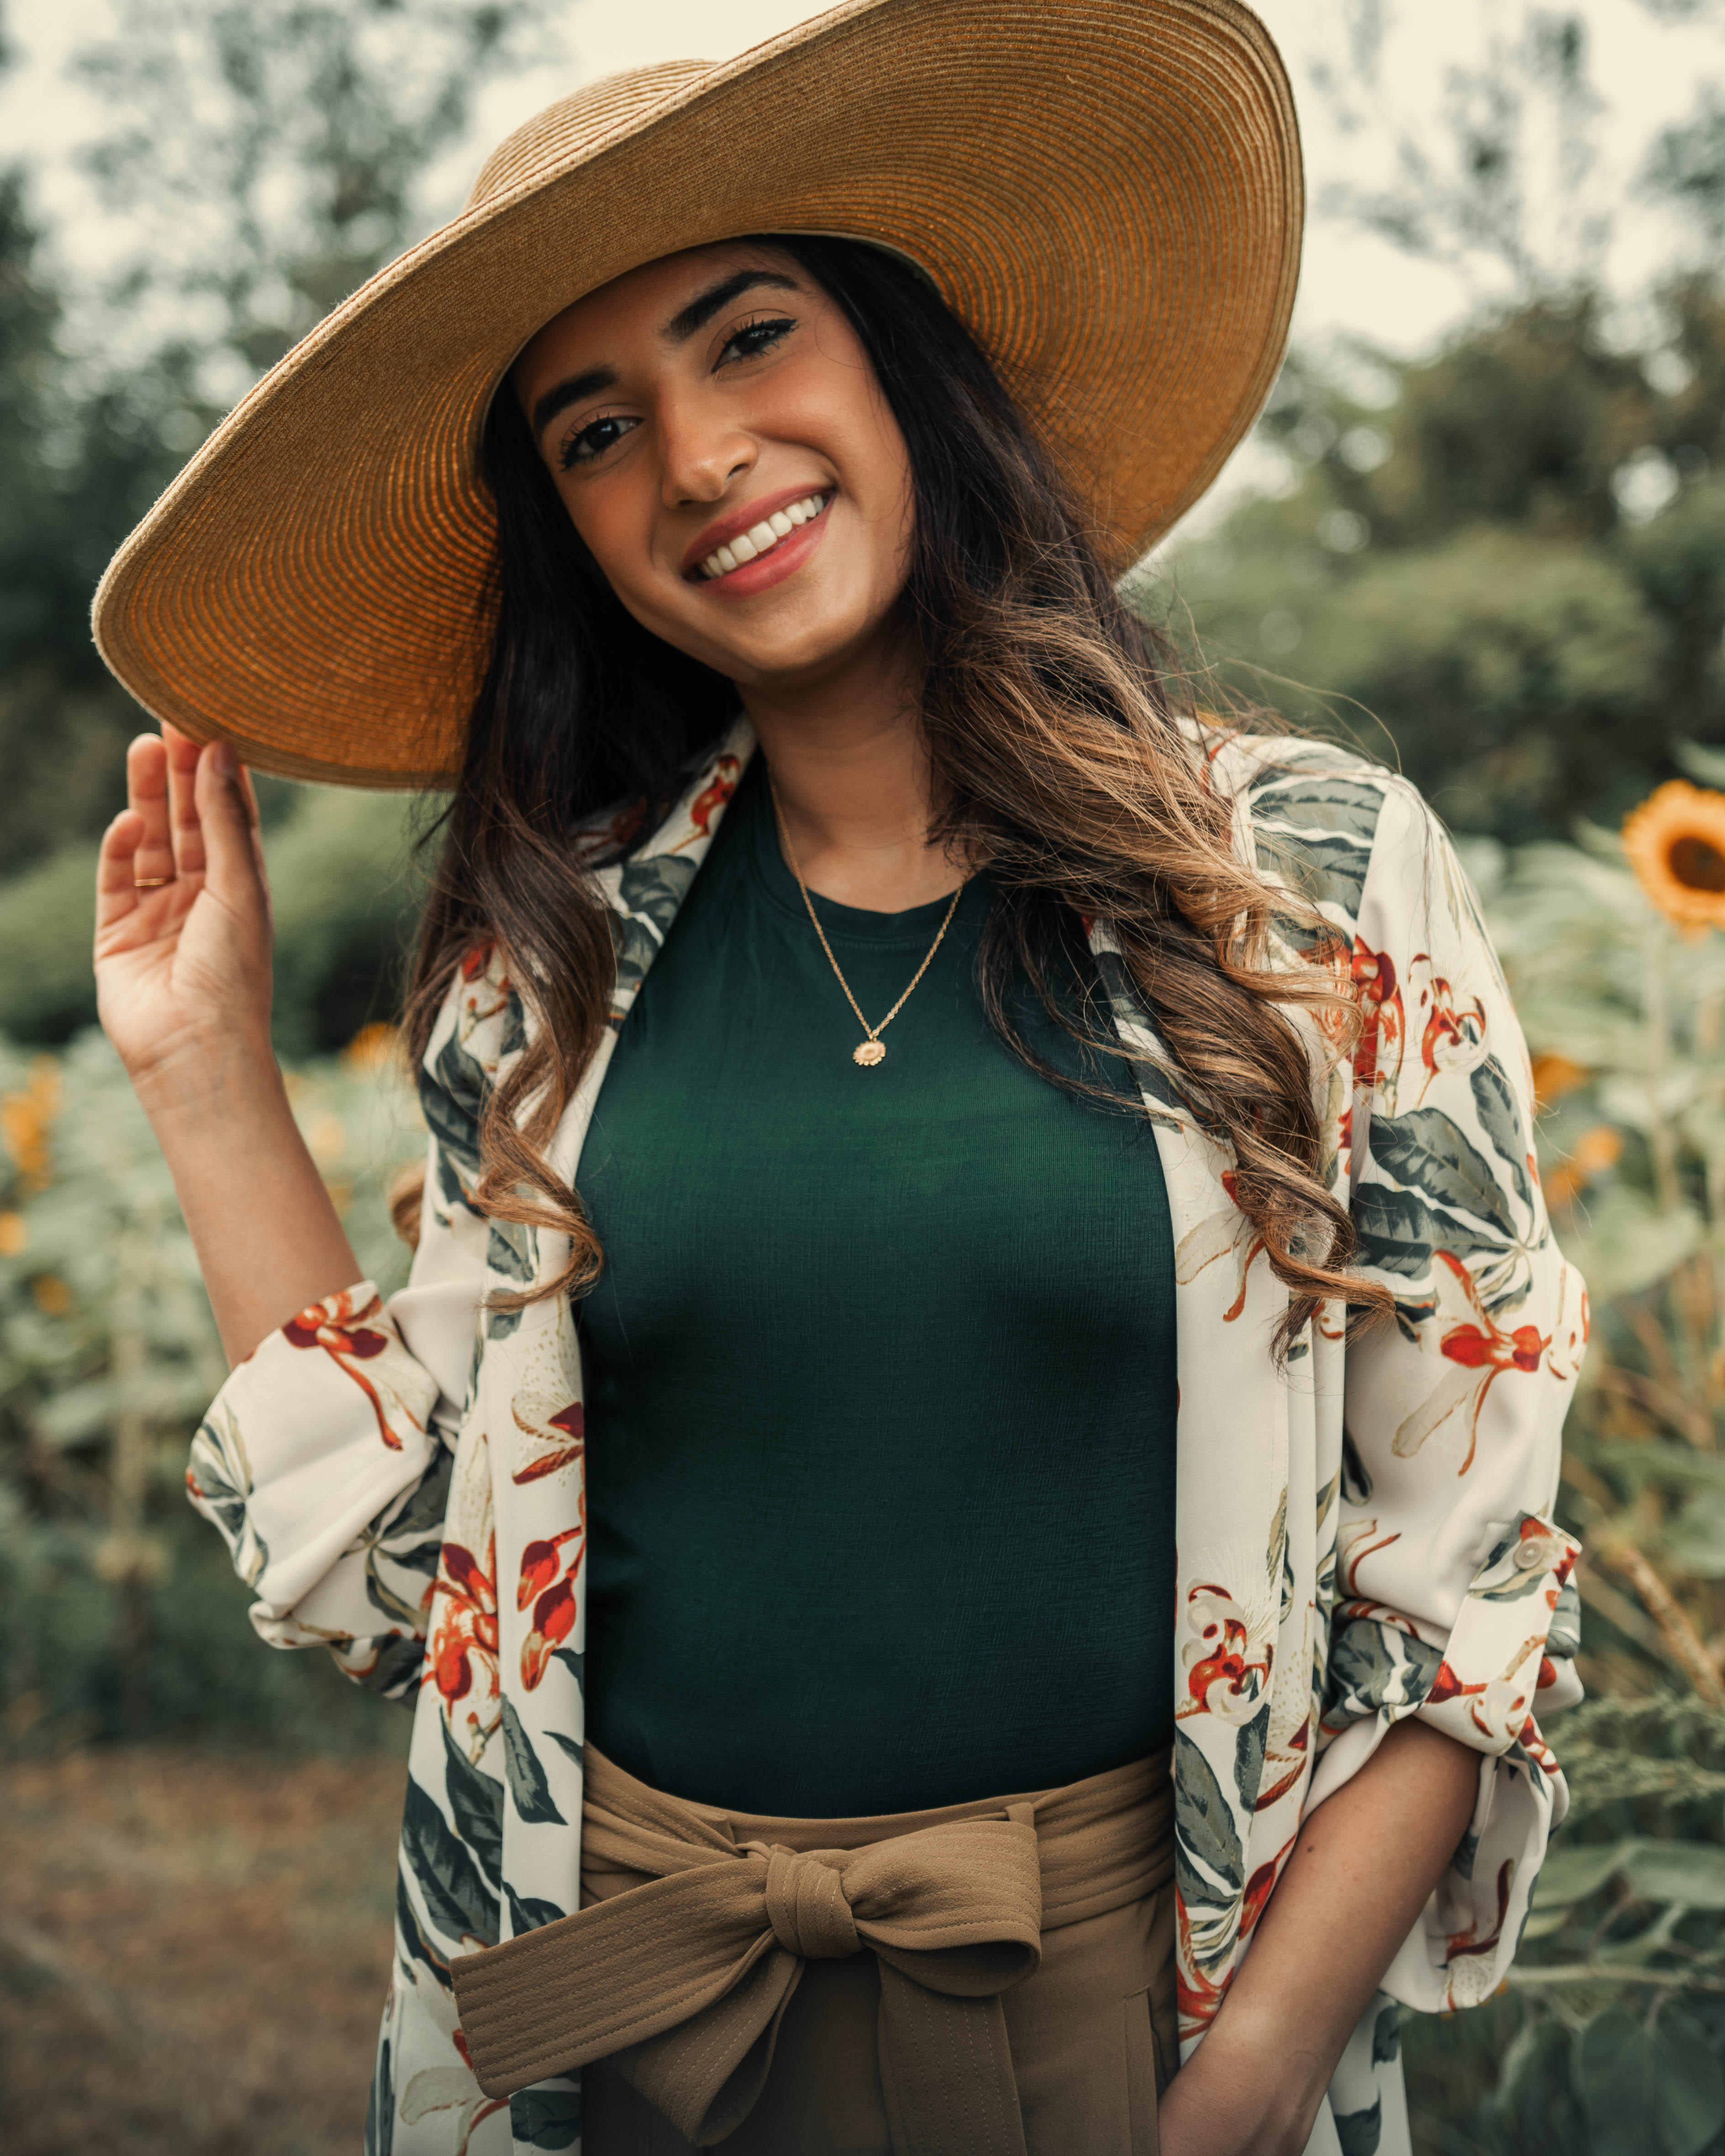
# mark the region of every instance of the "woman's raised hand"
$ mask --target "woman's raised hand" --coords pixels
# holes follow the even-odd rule
[[[108,827],[99,856],[95,955],[100,1020],[140,1091],[166,1106],[208,1095],[217,1070],[231,1073],[235,1055],[270,1069],[271,926],[255,802],[249,778],[223,742],[202,747],[167,725],[160,737],[145,735],[132,742],[127,755],[128,805]]]
[[[229,1360],[239,1361],[293,1313],[359,1281],[360,1270],[325,1185],[297,1128],[270,1044],[271,923],[255,803],[249,779],[224,743],[203,748],[167,726],[161,737],[140,737],[127,752],[128,806],[111,824],[102,843],[98,875],[95,958],[100,1018],[137,1089],[168,1161]]]

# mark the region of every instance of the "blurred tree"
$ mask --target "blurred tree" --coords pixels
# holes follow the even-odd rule
[[[175,446],[192,447],[208,422],[321,317],[405,244],[424,220],[420,187],[429,167],[463,138],[483,85],[528,57],[544,58],[555,11],[547,0],[115,0],[115,37],[83,55],[80,71],[115,106],[117,126],[87,152],[86,162],[136,244],[110,295],[130,326],[141,316],[154,348],[191,356],[194,398],[170,420]]]
[[[1286,465],[1281,493],[1246,503],[1212,534],[1176,548],[1165,562],[1204,649],[1238,685],[1307,721],[1349,731],[1369,749],[1396,757],[1456,825],[1516,840],[1565,831],[1579,814],[1613,821],[1674,769],[1671,739],[1725,740],[1725,305],[1718,291],[1697,277],[1669,291],[1654,347],[1629,351],[1608,339],[1596,297],[1540,298],[1487,316],[1430,359],[1409,363],[1372,356],[1393,397],[1370,407],[1308,364],[1290,364],[1263,425]]]
[[[89,156],[119,226],[136,236],[128,258],[100,296],[80,295],[74,332],[47,269],[23,172],[0,168],[0,1011],[22,1038],[56,1041],[93,1015],[88,956],[88,844],[123,799],[123,743],[146,721],[101,667],[88,632],[89,598],[111,552],[228,406],[314,321],[409,241],[426,219],[421,183],[437,157],[459,142],[483,85],[527,57],[543,58],[551,0],[116,0],[114,38],[80,63],[112,104],[116,124]],[[399,873],[401,808],[377,800],[349,812],[325,796],[313,814],[331,833],[300,844],[320,874],[316,890],[282,892],[283,1043],[298,1052],[339,1045],[388,993],[412,898]],[[285,824],[313,798],[302,788],[266,788],[265,821]]]

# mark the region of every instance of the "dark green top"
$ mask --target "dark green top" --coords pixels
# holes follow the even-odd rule
[[[931,969],[884,1037],[886,1060],[867,1070],[850,1060],[860,1034],[782,857],[760,760],[748,772],[621,1033],[580,1161],[578,1184],[607,1255],[602,1281],[578,1309],[586,1362],[590,1581],[585,1704],[591,1740],[630,1773],[676,1795],[741,1810],[811,1817],[909,1810],[1065,1783],[1144,1755],[1172,1737],[1176,1355],[1170,1218],[1153,1132],[1144,1118],[1080,1101],[1034,1074],[990,1031],[974,982],[976,944],[993,896],[986,875],[972,880]],[[887,916],[816,900],[823,925],[862,1009],[875,1020],[904,990],[940,926],[944,902]],[[1050,1062],[1076,1070],[1081,1050],[1038,1011],[1030,1034]]]

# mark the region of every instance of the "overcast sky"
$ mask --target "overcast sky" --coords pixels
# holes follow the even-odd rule
[[[1300,96],[1311,194],[1316,204],[1338,182],[1368,183],[1389,169],[1394,125],[1434,126],[1451,70],[1473,65],[1533,11],[1520,0],[1382,0],[1391,28],[1383,91],[1364,126],[1343,129],[1315,85],[1314,64],[1341,58],[1343,0],[1259,0],[1260,12],[1282,46]],[[1631,207],[1634,169],[1657,130],[1691,111],[1700,82],[1725,77],[1725,5],[1647,7],[1641,0],[1574,0],[1587,28],[1594,79],[1602,92],[1601,158],[1589,186],[1618,213],[1608,279],[1625,296],[1643,290],[1670,252],[1670,229]],[[456,209],[485,150],[531,111],[582,81],[658,59],[728,57],[820,11],[789,0],[571,0],[561,53],[546,65],[491,85],[483,95],[472,139],[433,174],[426,207],[434,219]],[[109,233],[74,160],[77,146],[111,125],[111,116],[65,71],[69,56],[109,33],[110,0],[0,0],[15,64],[0,81],[0,142],[8,156],[27,155],[37,168],[36,199],[70,269],[100,264]],[[1353,333],[1404,353],[1425,350],[1502,284],[1488,264],[1461,270],[1419,262],[1342,218],[1317,215],[1309,227],[1295,337],[1321,347]],[[1549,167],[1535,217],[1554,233],[1574,203]]]

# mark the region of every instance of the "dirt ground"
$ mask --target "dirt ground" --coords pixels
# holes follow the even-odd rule
[[[260,1759],[141,1749],[0,1764],[0,2144],[10,2156],[358,2156],[374,2039],[388,1967],[394,1844],[405,1769],[396,1758]]]

